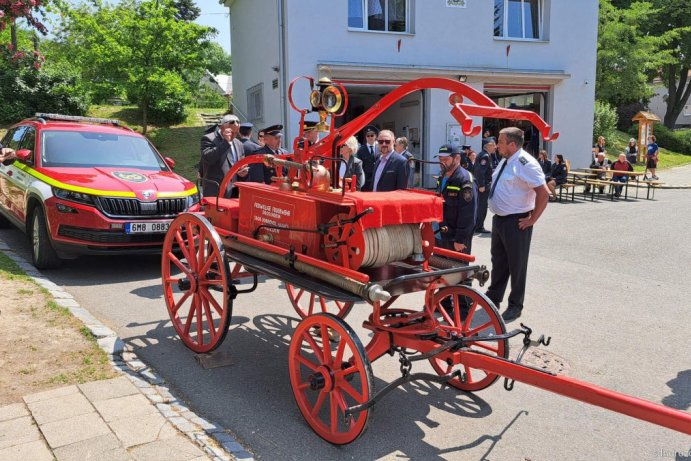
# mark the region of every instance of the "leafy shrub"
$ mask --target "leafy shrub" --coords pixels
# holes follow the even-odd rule
[[[80,88],[78,76],[73,70],[66,68],[43,66],[35,66],[34,57],[28,57],[33,62],[0,62],[0,120],[4,122],[15,122],[32,115],[36,112],[48,112],[75,115],[84,115],[88,108],[89,102],[88,97]]]
[[[645,105],[641,102],[636,102],[632,103],[619,106],[616,110],[619,120],[618,118],[617,128],[621,131],[628,131],[629,129],[634,123],[631,119],[639,112],[645,110]]]
[[[148,79],[149,87],[149,117],[152,122],[157,122],[161,124],[173,124],[180,123],[185,120],[187,115],[186,106],[189,102],[190,96],[185,83],[179,74],[169,71],[164,71],[153,75]]]
[[[672,130],[661,124],[656,124],[653,129],[653,132],[656,137],[656,141],[659,146],[673,151],[687,155],[691,155],[691,130]]]
[[[594,144],[599,136],[603,136],[606,138],[612,137],[616,130],[618,119],[617,111],[608,103],[599,101],[595,101],[595,105],[593,129],[593,142]]]
[[[198,108],[214,108],[223,109],[228,108],[228,99],[222,95],[205,85],[200,85],[198,90],[192,100],[192,106]]]

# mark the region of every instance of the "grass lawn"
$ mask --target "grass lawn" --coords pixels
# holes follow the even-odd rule
[[[662,169],[691,164],[691,155],[687,155],[671,151],[661,147],[659,153],[658,169]],[[624,132],[616,131],[615,136],[608,139],[607,142],[608,158],[613,162],[617,160],[619,153],[624,153],[626,147],[631,136]],[[634,165],[634,171],[645,171],[645,163]]]

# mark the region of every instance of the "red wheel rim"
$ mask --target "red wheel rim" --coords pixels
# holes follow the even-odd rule
[[[340,318],[345,318],[355,304],[351,301],[342,301],[326,299],[321,296],[297,287],[288,283],[285,283],[286,290],[289,298],[295,310],[302,320],[310,315],[318,313],[330,313]]]
[[[182,214],[172,222],[164,241],[162,260],[162,277],[164,297],[172,324],[183,343],[194,352],[203,353],[211,351],[220,345],[226,335],[230,321],[231,302],[228,298],[228,268],[223,248],[218,235],[206,219],[192,214]]]
[[[371,367],[361,343],[350,327],[342,320],[330,314],[317,314],[308,317],[300,322],[292,337],[289,352],[289,369],[291,385],[296,402],[307,423],[319,436],[331,443],[339,445],[350,443],[359,437],[366,428],[371,410],[364,410],[346,419],[344,410],[349,407],[367,402],[374,389]]]
[[[498,313],[495,307],[486,296],[469,287],[461,286],[441,288],[434,296],[434,312],[438,322],[442,339],[450,339],[452,333],[460,337],[484,336],[504,334],[506,330],[503,320]],[[456,388],[467,391],[476,391],[486,388],[495,382],[499,375],[490,373],[461,364],[453,353],[442,353],[429,360],[431,364],[439,375],[449,374],[456,366],[461,366],[466,376],[465,382],[458,378],[451,379],[448,383]],[[482,341],[466,343],[469,348],[487,354],[504,358],[508,358],[509,350],[507,339],[498,341]],[[467,316],[463,321],[461,317],[461,306],[465,304],[465,298],[470,305]],[[442,301],[452,299],[452,308],[447,312],[441,305]]]

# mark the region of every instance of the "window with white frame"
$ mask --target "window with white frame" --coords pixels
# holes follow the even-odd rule
[[[247,90],[247,104],[248,120],[258,120],[262,119],[263,113],[263,82],[252,87]]]
[[[685,105],[683,111],[683,115],[686,116],[691,116],[691,105]]]
[[[543,40],[543,0],[495,0],[494,5],[494,37]]]
[[[394,32],[411,33],[410,20],[410,9],[412,0],[348,0],[348,29],[354,29],[372,31]]]

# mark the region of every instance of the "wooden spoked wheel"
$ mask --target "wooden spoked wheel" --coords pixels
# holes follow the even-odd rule
[[[345,318],[355,304],[351,301],[342,301],[326,299],[321,296],[297,287],[288,283],[285,283],[286,290],[289,298],[295,310],[302,320],[310,315],[318,313],[330,313],[340,318]]]
[[[371,410],[366,410],[353,414],[350,418],[345,418],[345,409],[349,407],[367,402],[373,393],[374,385],[371,366],[361,343],[351,328],[341,319],[331,314],[320,313],[303,319],[298,325],[291,340],[289,351],[289,374],[294,397],[303,416],[311,428],[321,437],[331,443],[339,445],[350,443],[359,437],[367,426]]]
[[[186,213],[178,216],[171,224],[164,241],[162,260],[162,277],[164,296],[171,321],[175,330],[185,345],[196,353],[210,352],[221,344],[228,330],[231,317],[232,302],[229,298],[229,268],[220,238],[209,222],[201,216]]]
[[[443,287],[434,294],[434,311],[441,330],[440,336],[445,340],[451,339],[453,333],[458,337],[484,337],[503,334],[507,331],[504,322],[494,305],[485,295],[470,287],[462,286]],[[430,363],[438,374],[443,375],[450,373],[456,366],[461,366],[466,376],[465,383],[458,377],[447,382],[452,386],[465,391],[476,391],[486,388],[496,381],[498,375],[478,369],[474,369],[458,362],[452,353],[444,352],[430,359]],[[466,343],[470,349],[502,358],[508,358],[509,354],[508,340],[482,341]]]

